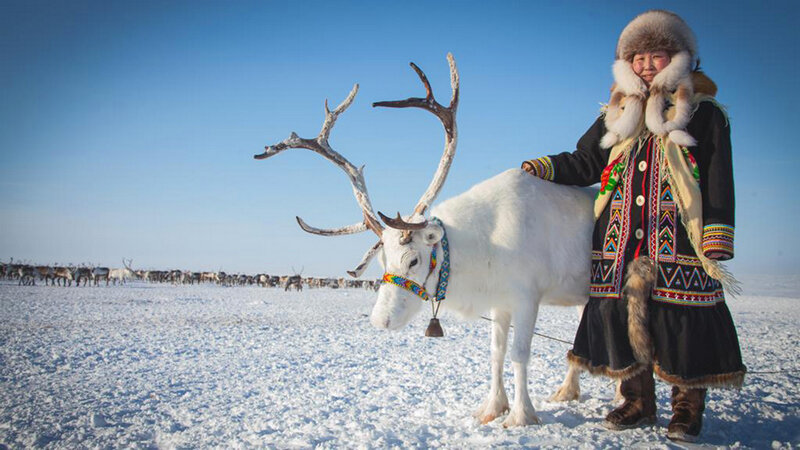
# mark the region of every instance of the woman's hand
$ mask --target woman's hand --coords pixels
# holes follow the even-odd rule
[[[523,161],[521,168],[527,172],[535,176],[537,176],[536,170],[534,165],[529,161]]]

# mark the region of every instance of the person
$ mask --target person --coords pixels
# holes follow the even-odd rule
[[[742,362],[737,333],[725,301],[724,289],[736,293],[739,285],[720,262],[733,257],[734,217],[734,191],[729,122],[724,109],[715,99],[716,85],[699,68],[698,50],[692,29],[677,15],[668,11],[650,10],[634,18],[621,32],[612,69],[614,77],[610,100],[599,117],[577,143],[577,150],[524,161],[521,167],[533,175],[556,183],[586,186],[599,183],[600,187],[594,206],[595,222],[592,239],[590,294],[567,361],[595,375],[601,374],[621,380],[622,404],[607,415],[604,425],[613,431],[656,422],[655,384],[653,373],[672,386],[672,415],[666,436],[677,441],[695,441],[701,432],[707,387],[741,387],[747,369]]]

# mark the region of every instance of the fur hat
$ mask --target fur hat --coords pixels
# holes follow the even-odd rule
[[[684,20],[672,12],[661,10],[652,10],[641,14],[631,21],[622,32],[619,38],[616,51],[616,59],[631,60],[635,54],[660,50],[665,50],[672,54],[687,50],[693,59],[697,59],[697,47],[695,35]]]
[[[697,142],[685,130],[693,111],[691,101],[694,91],[692,80],[692,67],[698,59],[696,40],[692,31],[680,17],[671,12],[660,10],[650,10],[634,18],[621,33],[616,50],[616,60],[613,66],[614,83],[611,99],[606,109],[605,124],[608,131],[601,141],[601,147],[610,148],[628,138],[634,137],[640,128],[643,113],[647,129],[657,136],[667,136],[675,143],[682,146],[693,146]],[[653,80],[649,87],[633,70],[631,60],[636,53],[666,50],[671,53],[671,62]],[[671,95],[674,107],[667,118],[667,100]]]

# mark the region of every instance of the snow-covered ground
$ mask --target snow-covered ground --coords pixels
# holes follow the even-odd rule
[[[485,426],[476,423],[471,414],[488,391],[488,323],[481,320],[471,322],[445,313],[442,322],[447,337],[433,340],[422,336],[428,317],[421,315],[400,333],[372,329],[367,318],[375,293],[358,290],[310,290],[286,293],[278,289],[133,284],[98,288],[19,287],[7,282],[0,284],[0,447],[113,448],[257,447],[262,448],[426,448],[631,447],[664,448],[677,447],[663,436],[670,416],[667,384],[657,383],[659,425],[614,433],[600,426],[603,418],[612,407],[613,387],[607,379],[583,376],[581,400],[562,404],[545,401],[564,376],[566,344],[535,336],[529,387],[543,425],[504,430],[498,420]],[[790,372],[749,375],[742,391],[710,391],[701,445],[760,448],[800,446],[800,371],[798,329],[800,314],[800,276],[796,277],[743,277],[746,295],[728,301],[738,328],[744,359],[751,372]],[[542,308],[537,331],[570,341],[578,323],[574,309]],[[507,387],[513,386],[510,367],[507,363]]]

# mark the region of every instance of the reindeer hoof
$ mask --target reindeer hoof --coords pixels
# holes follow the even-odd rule
[[[504,414],[509,411],[508,403],[504,404],[500,404],[490,405],[484,405],[474,412],[473,415],[483,425],[487,424],[495,420],[500,417]]]
[[[579,399],[580,391],[564,388],[562,385],[553,395],[548,398],[548,401],[553,402],[565,402]]]
[[[518,411],[512,411],[503,423],[503,428],[517,427],[542,424],[540,420],[533,409],[526,411],[522,410]]]
[[[485,425],[495,420],[498,416],[492,415],[494,414],[489,414],[489,415],[478,417],[479,421],[481,425]]]

